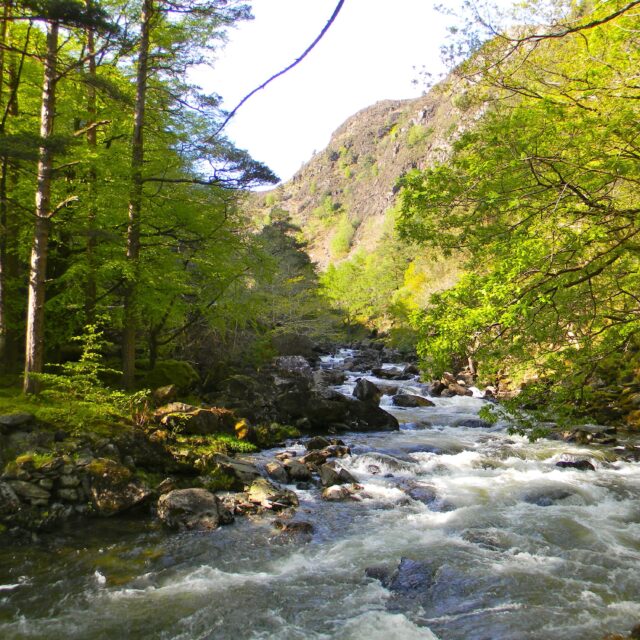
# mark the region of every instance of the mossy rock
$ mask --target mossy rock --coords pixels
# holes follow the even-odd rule
[[[200,376],[191,364],[185,361],[173,360],[162,360],[157,363],[153,370],[149,371],[143,378],[141,382],[143,387],[152,389],[172,385],[176,387],[179,393],[186,393],[194,388],[200,381]]]

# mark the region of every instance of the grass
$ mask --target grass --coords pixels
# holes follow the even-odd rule
[[[49,396],[27,395],[23,394],[21,388],[15,386],[0,388],[0,414],[8,414],[26,412],[34,415],[44,430],[48,429],[55,430],[62,429],[74,435],[79,435],[90,432],[103,437],[108,437],[120,434],[124,430],[130,428],[130,418],[123,412],[118,411],[110,404],[101,404],[66,398],[58,398]]]

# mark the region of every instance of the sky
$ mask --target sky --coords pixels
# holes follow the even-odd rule
[[[239,147],[248,150],[255,159],[264,162],[285,182],[315,153],[326,147],[332,134],[350,115],[380,100],[418,97],[423,89],[411,83],[418,77],[417,68],[424,66],[433,73],[442,69],[438,51],[446,36],[446,19],[433,9],[433,0],[346,0],[342,10],[326,35],[304,60],[285,75],[275,80],[246,103],[226,128],[226,134]],[[320,32],[333,12],[338,0],[252,0],[254,19],[230,30],[228,44],[219,54],[214,69],[197,79],[203,87],[224,97],[223,108],[230,110],[249,92],[299,57]]]

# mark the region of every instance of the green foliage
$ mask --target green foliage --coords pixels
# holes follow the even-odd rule
[[[103,364],[103,353],[108,344],[104,337],[104,333],[97,324],[86,325],[84,334],[72,339],[81,344],[81,355],[78,361],[69,362],[54,366],[61,372],[40,374],[36,375],[45,387],[41,394],[43,398],[63,403],[68,402],[82,404],[92,404],[113,415],[124,415],[128,413],[130,418],[141,419],[145,413],[148,396],[147,390],[131,394],[108,388],[103,383],[103,377],[117,372]]]
[[[421,146],[428,139],[429,135],[429,131],[424,127],[418,124],[414,124],[408,130],[406,139],[406,143],[409,148],[415,148]]]
[[[198,373],[190,363],[171,359],[159,361],[154,368],[144,376],[142,386],[152,389],[173,384],[182,393],[188,392],[200,381],[200,377]]]
[[[487,44],[479,56],[465,64],[463,73],[476,73],[481,82],[463,95],[470,109],[486,100],[484,117],[457,141],[449,161],[424,172],[414,171],[402,178],[402,213],[398,224],[402,238],[453,255],[463,256],[466,271],[453,288],[433,295],[427,305],[415,311],[414,321],[421,334],[420,353],[426,365],[436,375],[457,359],[472,355],[480,362],[481,374],[488,379],[506,373],[515,381],[533,373],[544,382],[544,405],[551,403],[554,414],[584,416],[592,404],[590,385],[596,382],[597,366],[615,352],[619,361],[627,357],[640,330],[637,293],[640,283],[640,252],[637,245],[640,167],[635,141],[640,130],[637,88],[629,90],[628,81],[640,62],[637,16],[630,11],[613,18],[609,3],[590,8],[593,26],[561,38],[541,39],[534,48],[526,42],[506,55],[500,38]],[[531,412],[517,417],[530,433],[539,421]],[[527,403],[528,394],[523,393],[517,403]]]
[[[339,259],[347,255],[350,249],[356,229],[355,225],[350,221],[346,213],[343,213],[339,220],[330,244],[331,254],[334,259]]]

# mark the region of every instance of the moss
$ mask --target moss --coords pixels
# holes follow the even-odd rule
[[[258,451],[258,448],[250,442],[225,434],[215,434],[203,436],[178,436],[175,442],[183,448],[186,447],[196,455],[201,456],[213,455],[219,453],[227,455],[238,453],[252,453]]]
[[[109,459],[103,458],[95,458],[85,467],[88,474],[96,478],[100,478],[106,475],[113,482],[124,483],[130,481],[133,474],[128,468]]]
[[[172,360],[163,360],[158,362],[154,368],[143,377],[141,386],[153,389],[171,384],[175,385],[180,392],[184,393],[194,388],[196,384],[200,381],[199,375],[192,365],[186,361]]]
[[[29,466],[34,469],[40,469],[49,463],[53,461],[56,456],[53,452],[47,453],[28,452],[19,456],[15,460],[15,464],[19,467]]]
[[[19,412],[31,413],[35,416],[41,431],[55,431],[61,429],[76,435],[81,435],[89,433],[106,438],[113,437],[121,434],[132,426],[128,415],[115,409],[113,405],[58,397],[46,397],[34,395],[24,395],[20,387],[0,388],[0,414]]]
[[[257,440],[260,447],[265,448],[272,447],[285,440],[300,437],[300,431],[294,427],[289,425],[284,425],[277,423],[272,423],[269,425],[262,425],[256,428]]]
[[[203,487],[212,492],[221,491],[230,491],[235,489],[237,485],[237,480],[232,476],[224,472],[220,468],[216,468],[211,471],[208,474],[202,481]]]

